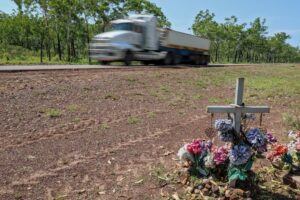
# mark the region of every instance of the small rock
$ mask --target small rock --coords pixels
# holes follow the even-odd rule
[[[229,189],[225,191],[225,196],[226,198],[230,198],[231,194],[231,191]]]
[[[205,188],[206,188],[210,190],[212,187],[208,182],[206,185],[205,183]]]
[[[204,196],[209,196],[210,195],[210,191],[206,188],[202,189],[202,192]]]
[[[201,184],[199,185],[198,186],[199,191],[200,190],[203,189],[203,185]]]
[[[219,191],[219,187],[217,186],[212,186],[212,191],[213,193],[217,193]]]
[[[209,179],[203,179],[203,184],[207,184],[210,183]]]
[[[173,194],[172,197],[176,200],[180,200],[178,193],[177,192]]]
[[[180,182],[182,183],[180,184],[186,185],[188,180],[188,176],[183,176],[185,177],[182,177]]]
[[[79,189],[78,194],[82,194],[86,192],[86,190],[84,189],[81,190],[80,191]]]
[[[200,192],[200,190],[199,189],[195,189],[194,192],[195,194],[199,194]]]
[[[193,187],[187,187],[186,191],[189,193],[193,193],[194,189]]]

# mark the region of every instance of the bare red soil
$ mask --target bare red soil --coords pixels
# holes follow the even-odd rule
[[[159,199],[161,190],[160,183],[147,178],[154,171],[167,170],[176,165],[176,154],[179,147],[186,142],[198,137],[205,138],[204,132],[205,128],[210,127],[210,115],[206,113],[206,106],[213,104],[210,98],[229,99],[234,97],[234,79],[232,85],[199,87],[192,87],[189,81],[194,79],[196,69],[155,69],[75,71],[0,73],[0,199]],[[289,108],[288,104],[289,100],[284,99],[276,101],[262,99],[261,103],[272,106],[272,113],[264,117],[265,126],[278,134],[284,130],[281,119],[281,112]],[[167,189],[175,192],[176,188]]]

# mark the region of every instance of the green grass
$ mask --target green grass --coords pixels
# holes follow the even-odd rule
[[[147,118],[152,118],[156,117],[156,113],[154,112],[148,112],[147,114]]]
[[[103,129],[110,129],[110,127],[106,122],[102,122],[104,123],[101,123],[100,128]]]
[[[78,108],[78,106],[74,104],[71,104],[67,106],[67,110],[70,112],[76,112]]]
[[[130,116],[127,120],[128,124],[137,124],[141,122],[142,121],[139,117],[135,116]]]
[[[62,111],[58,109],[50,108],[52,109],[47,109],[45,112],[48,117],[52,118],[56,118],[61,116],[62,115]]]
[[[293,115],[289,113],[283,113],[282,116],[283,117],[283,121],[288,128],[294,130],[300,130],[300,115]]]

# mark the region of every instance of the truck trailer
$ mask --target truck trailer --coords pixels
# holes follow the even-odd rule
[[[126,65],[130,65],[134,61],[140,61],[144,64],[153,64],[174,65],[184,63],[199,65],[208,65],[210,58],[209,53],[210,41],[204,37],[200,37],[189,34],[176,31],[166,28],[158,28],[156,16],[150,15],[132,15],[125,19],[119,19],[111,22],[111,30],[97,35],[93,37],[92,41],[89,45],[89,54],[90,58],[98,61],[104,64],[115,61],[122,61]]]

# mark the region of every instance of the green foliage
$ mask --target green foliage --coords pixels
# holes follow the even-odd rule
[[[141,119],[135,116],[130,116],[127,121],[129,125],[130,124],[137,124],[141,122]]]
[[[96,33],[103,32],[109,28],[110,21],[115,19],[124,17],[131,13],[147,13],[156,15],[161,27],[171,26],[169,22],[159,7],[152,3],[146,0],[75,0],[71,1],[53,0],[13,0],[17,6],[17,10],[13,13],[9,15],[0,11],[0,64],[8,64],[31,63],[45,63],[80,62],[83,60],[88,61],[88,50],[87,45]],[[19,49],[24,49],[24,51],[19,51]]]
[[[283,32],[274,34],[274,36],[268,36],[267,33],[268,27],[265,25],[267,20],[257,17],[248,27],[246,23],[239,24],[238,19],[234,16],[225,19],[225,22],[219,23],[214,20],[215,14],[209,12],[209,10],[200,11],[196,17],[192,28],[194,34],[206,37],[211,40],[211,47],[210,51],[212,62],[234,63],[241,62],[259,63],[263,62],[267,63],[294,62],[300,62],[300,49],[292,46],[285,41],[291,37]]]
[[[283,113],[283,120],[285,124],[286,124],[288,128],[295,130],[300,130],[300,116],[298,115],[292,115],[287,113]]]
[[[59,109],[55,109],[51,108],[52,109],[47,109],[45,112],[48,117],[52,118],[56,118],[61,116],[62,114],[60,110]]]

